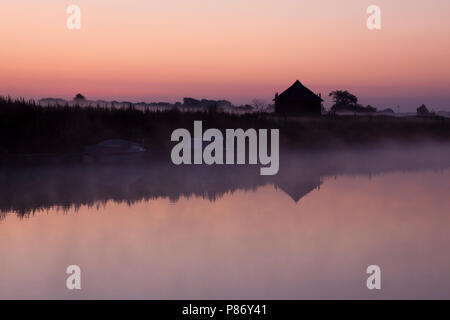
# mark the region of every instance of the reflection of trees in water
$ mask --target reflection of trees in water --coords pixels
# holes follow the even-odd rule
[[[64,210],[72,208],[76,209],[83,205],[94,206],[101,205],[110,200],[131,205],[136,202],[161,198],[168,198],[172,201],[176,201],[181,197],[197,196],[213,201],[225,194],[240,190],[255,190],[261,186],[270,184],[283,191],[297,202],[308,193],[321,185],[322,177],[341,174],[374,174],[402,170],[442,169],[450,166],[450,153],[442,148],[424,147],[398,150],[394,148],[365,152],[312,153],[280,156],[280,170],[277,176],[259,176],[259,166],[175,166],[167,161],[156,160],[150,164],[128,165],[91,166],[80,165],[32,168],[3,168],[0,172],[0,219],[4,218],[7,212],[14,212],[21,216],[26,216],[37,211],[53,208]]]

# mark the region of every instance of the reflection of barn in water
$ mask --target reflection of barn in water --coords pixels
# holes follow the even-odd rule
[[[299,200],[308,194],[312,191],[320,187],[322,182],[319,176],[315,177],[310,177],[307,179],[289,181],[285,181],[279,184],[276,184],[276,187],[280,189],[292,198],[295,202],[299,202]]]
[[[0,220],[6,212],[14,212],[22,216],[36,211],[54,208],[66,209],[83,205],[94,205],[111,200],[131,204],[139,201],[166,198],[176,201],[181,197],[197,196],[213,201],[225,194],[239,190],[254,190],[265,185],[273,185],[287,194],[296,202],[322,184],[322,177],[345,173],[373,174],[379,172],[389,172],[397,170],[414,170],[428,168],[442,169],[450,167],[450,154],[444,153],[441,149],[437,151],[427,150],[423,153],[426,157],[417,157],[417,147],[407,151],[387,151],[384,155],[380,152],[350,153],[322,153],[318,154],[284,155],[280,157],[280,172],[274,176],[260,176],[259,166],[194,166],[187,167],[173,165],[164,159],[145,164],[133,165],[93,165],[51,166],[36,168],[0,168]],[[392,161],[384,162],[378,160],[389,156]]]
[[[296,202],[308,194],[315,189],[319,188],[322,183],[321,178],[321,174],[323,174],[323,170],[317,167],[306,157],[300,160],[301,159],[291,158],[289,157],[280,164],[280,170],[278,175],[273,178],[274,185],[292,198]]]
[[[124,166],[116,165],[56,167],[33,168],[23,169],[10,169],[8,173],[0,170],[0,192],[5,196],[0,199],[0,212],[11,211],[21,214],[27,214],[34,211],[56,207],[63,209],[67,209],[73,206],[78,207],[82,205],[93,205],[111,200],[118,202],[125,202],[130,204],[143,200],[148,200],[160,198],[168,198],[172,201],[176,201],[182,197],[188,198],[192,196],[202,197],[213,201],[225,194],[239,190],[255,190],[259,187],[266,185],[273,185],[287,193],[293,200],[297,201],[320,184],[320,178],[317,172],[315,177],[310,174],[302,177],[302,169],[297,177],[290,172],[282,169],[277,176],[259,176],[259,166],[199,166],[187,168],[181,166],[167,165],[167,162],[150,165]],[[11,170],[17,171],[11,175]]]

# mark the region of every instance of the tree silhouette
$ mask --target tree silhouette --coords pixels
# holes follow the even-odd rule
[[[425,116],[430,115],[430,113],[427,107],[423,104],[418,108],[417,109],[417,115],[421,116]]]
[[[338,90],[330,92],[329,96],[333,98],[333,100],[334,104],[332,108],[337,109],[356,107],[357,105],[358,100],[356,96],[350,93],[346,90]]]

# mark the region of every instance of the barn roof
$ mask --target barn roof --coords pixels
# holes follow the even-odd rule
[[[289,100],[295,100],[300,98],[305,99],[303,98],[312,99],[320,99],[320,101],[324,101],[320,97],[313,92],[302,84],[298,79],[293,85],[280,94],[278,96],[276,99]]]

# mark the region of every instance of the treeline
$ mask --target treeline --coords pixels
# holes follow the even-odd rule
[[[211,127],[224,128],[232,128],[237,126],[244,128],[269,126],[269,122],[260,114],[232,114],[219,112],[213,108],[204,111],[182,112],[176,109],[162,111],[140,110],[131,105],[126,108],[97,107],[76,105],[58,105],[42,106],[32,100],[15,99],[0,97],[0,155],[10,154],[47,153],[80,153],[85,146],[94,144],[107,139],[124,139],[133,141],[151,149],[162,149],[169,148],[171,132],[177,128],[191,128],[194,120],[205,120]]]
[[[367,146],[386,141],[395,141],[403,143],[414,143],[419,140],[450,141],[450,119],[435,117],[420,118],[414,117],[405,118],[384,116],[336,116],[330,115],[314,118],[290,116],[281,116],[269,113],[255,113],[237,114],[223,113],[213,109],[203,112],[181,112],[176,110],[160,111],[139,110],[133,107],[116,109],[112,108],[72,106],[53,106],[43,107],[32,101],[0,97],[0,158],[8,155],[29,154],[81,153],[85,147],[108,139],[124,139],[137,142],[149,150],[168,150],[173,145],[170,140],[171,132],[178,128],[186,128],[192,130],[194,120],[203,120],[203,128],[255,128],[280,129],[280,143],[282,151],[300,148],[324,148],[339,147],[350,145]]]

